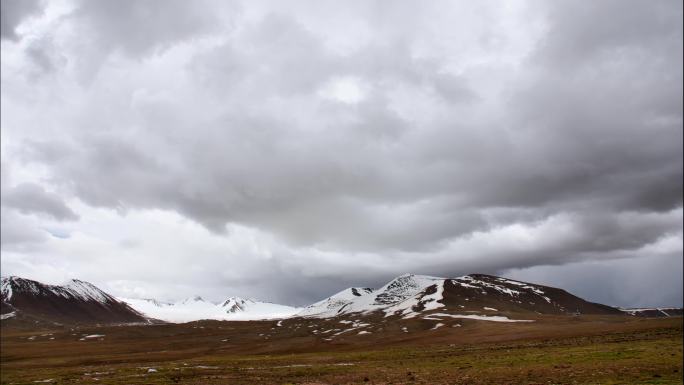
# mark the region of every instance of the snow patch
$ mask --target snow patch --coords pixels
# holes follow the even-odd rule
[[[94,334],[90,335],[86,335],[79,339],[81,341],[92,339],[105,337],[105,335],[101,334]]]
[[[518,320],[510,319],[504,316],[495,316],[477,315],[467,314],[469,315],[455,314],[437,313],[433,313],[432,316],[446,317],[455,318],[472,319],[485,321],[500,322],[534,322],[534,320]]]
[[[0,315],[0,320],[5,320],[16,316],[16,311],[12,311],[12,312]]]

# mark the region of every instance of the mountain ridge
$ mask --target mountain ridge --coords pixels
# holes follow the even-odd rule
[[[397,317],[405,319],[429,316],[438,311],[453,317],[514,322],[514,318],[528,315],[606,315],[655,317],[678,316],[682,314],[680,308],[621,309],[584,300],[562,289],[484,274],[472,274],[451,278],[446,278],[406,273],[396,277],[377,289],[362,287],[350,287],[303,308],[299,308],[232,296],[219,303],[208,302],[198,295],[174,302],[153,299],[115,298],[88,282],[76,279],[70,280],[63,285],[49,285],[16,276],[3,277],[0,292],[2,296],[2,321],[22,315],[59,322],[151,322],[159,320],[166,322],[189,322],[203,319],[224,320],[257,320],[295,318],[376,317]]]
[[[0,278],[0,291],[1,307],[0,312],[3,316],[3,320],[18,317],[27,318],[37,322],[68,323],[117,323],[148,322],[152,321],[129,306],[103,291],[92,284],[76,279],[69,280],[63,285],[51,285],[28,279],[14,276]]]

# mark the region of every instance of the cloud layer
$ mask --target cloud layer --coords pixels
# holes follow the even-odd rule
[[[519,1],[502,3],[444,2],[302,2],[211,2],[69,1],[18,5],[3,1],[2,50],[3,272],[32,274],[52,280],[75,274],[128,294],[181,295],[192,290],[219,297],[227,290],[301,305],[350,284],[374,285],[405,271],[447,275],[475,272],[536,271],[540,281],[552,273],[534,266],[556,265],[592,269],[592,263],[635,263],[630,261],[682,257],[682,4],[672,1],[604,1],[592,3]],[[669,286],[662,298],[681,302],[681,279]],[[594,300],[624,301],[596,287]]]

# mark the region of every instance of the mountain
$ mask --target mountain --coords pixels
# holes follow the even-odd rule
[[[373,292],[374,290],[370,288],[356,288],[352,287],[344,290],[332,296],[308,306],[297,314],[299,316],[308,316],[312,315],[327,316],[335,316],[338,312],[340,310],[353,303],[356,298],[364,296]]]
[[[39,322],[74,323],[117,323],[148,322],[147,318],[124,303],[119,301],[90,283],[74,279],[61,286],[57,285],[49,285],[23,278],[13,276],[1,278],[0,292],[2,301],[0,311],[3,320],[14,318],[29,319]]]
[[[322,318],[357,313],[363,314],[380,313],[385,317],[396,316],[411,318],[423,313],[439,309],[456,311],[472,314],[491,314],[493,312],[547,314],[608,314],[619,315],[624,313],[618,309],[608,306],[589,302],[560,289],[481,274],[473,274],[455,278],[443,278],[410,274],[405,274],[394,279],[379,289],[359,291],[356,287],[348,289],[303,309],[297,316]]]
[[[187,322],[205,319],[220,320],[254,320],[290,318],[331,319],[339,317],[358,322],[358,317],[368,317],[366,321],[392,317],[402,319],[468,318],[487,321],[522,322],[540,315],[608,315],[653,317],[682,316],[682,309],[620,309],[586,301],[561,289],[482,274],[472,274],[454,278],[444,278],[421,275],[405,274],[392,280],[378,289],[351,287],[304,308],[299,308],[231,296],[220,303],[214,303],[197,296],[174,302],[166,302],[150,299],[115,298],[85,281],[73,280],[62,286],[48,285],[17,277],[2,278],[2,320],[23,318],[62,323],[108,323],[165,321],[172,322]]]
[[[302,310],[298,308],[236,297],[231,297],[218,304],[207,301],[197,296],[176,302],[162,302],[151,299],[141,299],[119,298],[124,302],[141,313],[153,318],[170,322],[186,322],[204,319],[223,320],[252,320],[286,318]]]

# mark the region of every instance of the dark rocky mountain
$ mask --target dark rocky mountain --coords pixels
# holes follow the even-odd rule
[[[444,280],[444,286],[443,303],[448,307],[456,306],[466,310],[473,310],[487,307],[510,312],[533,312],[541,314],[595,314],[618,315],[622,313],[619,309],[601,304],[590,302],[573,295],[562,289],[513,280],[484,274],[473,274],[467,276]]]
[[[2,278],[0,292],[2,301],[0,311],[3,320],[16,319],[68,324],[118,323],[149,322],[147,318],[124,303],[119,301],[90,283],[78,280],[72,280],[62,286],[45,284],[31,280],[13,276]]]

